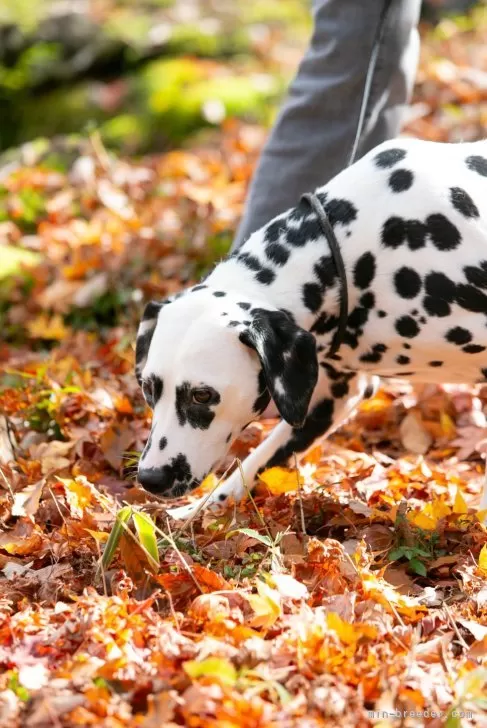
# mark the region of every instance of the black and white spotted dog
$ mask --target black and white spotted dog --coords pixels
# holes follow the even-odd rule
[[[381,145],[316,192],[338,241],[347,273],[349,309],[345,338],[337,354],[329,356],[329,347],[338,324],[340,283],[335,263],[316,213],[305,200],[254,233],[240,249],[218,265],[204,282],[165,302],[148,304],[139,328],[136,349],[136,371],[146,399],[154,414],[151,434],[139,463],[138,480],[149,491],[166,496],[179,496],[193,488],[226,454],[233,439],[274,400],[282,419],[269,436],[243,461],[243,474],[249,486],[260,469],[286,463],[294,452],[302,453],[344,421],[380,377],[403,377],[422,382],[475,382],[487,380],[487,143],[445,144],[403,139]],[[222,501],[230,494],[239,499],[245,491],[238,469],[213,494],[211,501]],[[177,517],[186,517],[195,506],[171,511]]]

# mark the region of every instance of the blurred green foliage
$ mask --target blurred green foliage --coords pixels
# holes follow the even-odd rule
[[[226,5],[210,0],[197,0],[188,7],[180,0],[103,0],[92,5],[88,0],[85,14],[69,16],[70,3],[66,4],[68,16],[51,17],[49,0],[4,0],[0,13],[0,151],[43,136],[85,132],[87,128],[99,128],[106,143],[129,152],[142,152],[180,142],[203,126],[219,124],[230,115],[264,123],[272,117],[273,104],[280,96],[288,79],[279,64],[262,55],[267,35],[274,32],[292,38],[291,43],[302,44],[310,28],[309,0],[236,0]]]

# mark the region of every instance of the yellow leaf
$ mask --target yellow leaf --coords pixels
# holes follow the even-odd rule
[[[196,492],[206,493],[210,492],[215,489],[218,482],[218,479],[214,473],[209,473],[204,479],[198,487]]]
[[[107,539],[108,541],[109,533],[108,532],[96,531],[86,528],[85,530],[99,543],[101,544],[106,543]]]
[[[235,667],[228,659],[215,657],[210,657],[201,661],[193,660],[184,662],[182,666],[188,676],[193,679],[197,679],[201,677],[208,677],[229,686],[234,686],[237,679],[237,673]]]
[[[479,557],[478,565],[481,570],[487,573],[487,543],[485,544],[484,544],[480,552]]]
[[[281,615],[281,600],[279,592],[271,588],[263,582],[257,581],[257,588],[258,594],[248,594],[246,597],[254,611],[254,616],[251,622],[251,627],[258,627],[269,628],[278,620]]]
[[[84,509],[92,503],[94,499],[94,488],[88,482],[84,482],[80,479],[66,479],[58,477],[64,488],[66,501],[68,505],[71,515],[75,518],[82,518]]]
[[[426,530],[434,530],[441,519],[451,514],[453,509],[441,498],[435,498],[433,502],[424,504],[421,511],[408,512],[407,517],[408,521],[417,527]]]
[[[423,512],[419,511],[420,512],[411,512],[407,514],[407,519],[410,523],[423,530],[435,530],[437,523],[437,519]]]
[[[284,493],[296,491],[298,488],[298,476],[299,478],[299,484],[302,485],[303,481],[302,477],[297,474],[295,470],[291,471],[280,467],[274,467],[265,471],[259,475],[260,480],[265,484],[273,495],[278,495]]]
[[[468,508],[459,488],[457,488],[456,494],[453,506],[453,513],[458,514],[465,514],[468,512]]]
[[[440,416],[440,421],[443,433],[444,436],[449,439],[453,439],[456,435],[456,428],[455,424],[449,415],[444,412],[442,412]]]
[[[49,318],[46,314],[41,314],[27,324],[27,329],[31,337],[49,340],[64,340],[69,332],[69,329],[65,326],[62,318],[60,314],[56,314]]]
[[[338,614],[334,612],[332,612],[327,615],[327,623],[329,628],[335,630],[342,643],[349,645],[355,644],[360,638],[365,637],[373,639],[377,637],[377,630],[373,625],[359,624],[361,623],[353,624],[342,620]]]

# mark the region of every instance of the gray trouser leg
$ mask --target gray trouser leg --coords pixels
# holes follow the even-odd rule
[[[243,217],[231,249],[239,246],[248,236],[278,214],[295,205],[301,194],[324,184],[346,166],[354,140],[367,70],[384,0],[313,0],[314,32],[308,49],[263,151],[252,182]],[[419,52],[419,36],[417,30],[421,0],[393,0],[375,72],[358,157],[381,142],[398,135],[403,111],[409,99],[416,71]]]

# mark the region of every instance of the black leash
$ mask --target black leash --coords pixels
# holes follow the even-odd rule
[[[339,295],[339,317],[337,329],[333,337],[330,349],[327,356],[332,356],[337,353],[345,338],[349,307],[347,275],[343,259],[338,241],[323,206],[315,193],[306,193],[301,196],[301,200],[307,202],[316,214],[323,233],[328,243],[337,272],[340,286]],[[354,141],[346,168],[354,163],[363,129],[373,78],[381,44],[383,37],[388,13],[394,0],[385,0],[382,9],[368,66],[364,89]]]

